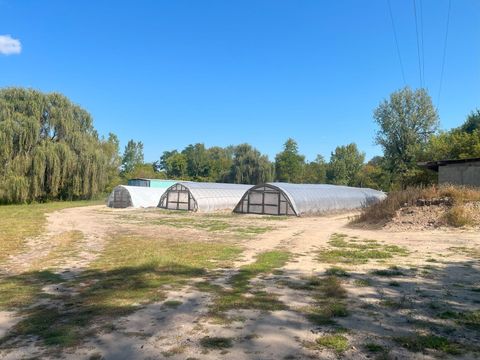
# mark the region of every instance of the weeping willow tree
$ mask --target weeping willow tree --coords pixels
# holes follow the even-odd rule
[[[0,203],[12,203],[49,200],[54,199],[88,199],[104,191],[112,176],[118,172],[119,161],[118,150],[118,140],[112,133],[107,140],[100,139],[93,126],[91,116],[84,110],[71,102],[63,95],[56,93],[46,94],[35,90],[18,88],[0,89],[0,163],[2,168],[0,172]]]

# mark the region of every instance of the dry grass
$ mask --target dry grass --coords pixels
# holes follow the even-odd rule
[[[66,201],[64,202],[56,202],[36,204],[20,205],[4,205],[0,206],[0,262],[4,261],[7,257],[21,250],[27,237],[37,236],[43,232],[46,221],[46,214],[55,211],[66,208],[102,204],[104,201]]]
[[[455,205],[448,210],[443,216],[445,223],[451,226],[456,227],[471,226],[475,225],[475,220],[471,212],[465,207],[461,205]]]
[[[375,204],[365,209],[359,217],[354,221],[357,223],[365,223],[380,224],[385,223],[394,218],[398,210],[403,207],[416,206],[419,200],[431,201],[433,200],[444,199],[446,204],[450,204],[451,208],[445,217],[445,224],[453,226],[457,226],[472,225],[472,217],[469,210],[463,205],[469,202],[480,202],[480,189],[462,186],[444,185],[445,186],[416,187],[412,187],[405,190],[391,192],[384,201]]]

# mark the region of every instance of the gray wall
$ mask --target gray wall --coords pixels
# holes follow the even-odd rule
[[[439,167],[438,180],[440,184],[445,183],[456,184],[461,185],[480,186],[480,161],[475,162],[458,164],[450,164]]]

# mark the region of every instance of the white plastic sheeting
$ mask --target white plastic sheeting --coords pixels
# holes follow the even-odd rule
[[[107,201],[107,206],[115,208],[124,208],[129,207],[140,208],[157,207],[161,196],[165,193],[166,188],[157,188],[133,186],[120,185],[114,188]]]
[[[232,210],[237,204],[245,193],[252,185],[233,184],[223,183],[195,182],[183,181],[185,182],[179,182],[167,189],[160,199],[158,207],[167,209],[180,210],[186,210],[204,212],[210,212],[222,210]]]
[[[359,188],[344,186],[321,184],[301,184],[279,183],[266,183],[251,188],[242,198],[235,208],[233,212],[244,213],[280,215],[299,215],[317,214],[335,211],[356,209],[361,208],[385,199],[386,194],[380,191],[367,188]]]

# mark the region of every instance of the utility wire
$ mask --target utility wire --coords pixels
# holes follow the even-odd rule
[[[400,50],[399,45],[397,34],[392,11],[391,4],[390,0],[387,0],[389,11],[392,26],[393,30],[395,43],[396,45],[397,53],[399,60],[403,81],[405,87],[407,85],[405,75],[403,63]]]
[[[425,57],[424,38],[424,29],[423,10],[423,0],[419,0],[420,6],[419,5],[420,11],[420,26],[421,30],[420,35],[421,33],[421,38],[422,64],[423,84],[424,87],[426,87],[425,70]]]
[[[415,23],[416,37],[417,45],[418,63],[420,79],[420,87],[424,88],[423,87],[423,83],[422,68],[421,60],[420,43],[419,38],[418,23],[416,5],[416,0],[413,0],[414,11]]]
[[[441,71],[439,88],[437,100],[437,109],[439,108],[441,92],[442,90],[442,85],[444,74],[444,70],[446,57],[447,47],[447,43],[449,31],[449,26],[451,10],[451,0],[449,0],[448,10],[447,14],[446,33],[445,31],[444,45],[442,63]]]

